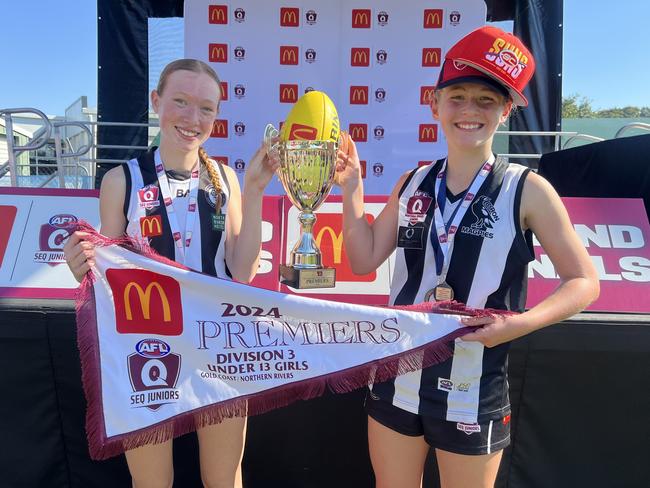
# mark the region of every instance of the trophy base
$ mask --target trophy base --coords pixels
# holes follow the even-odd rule
[[[280,265],[280,269],[281,283],[296,289],[331,288],[335,286],[335,278],[336,270],[333,268],[315,268],[311,269],[297,268],[285,265]]]

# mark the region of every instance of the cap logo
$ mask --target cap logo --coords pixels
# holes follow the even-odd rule
[[[502,71],[509,75],[513,79],[518,78],[528,63],[528,57],[515,45],[500,38],[496,38],[488,53],[485,54],[485,59],[498,67]]]
[[[453,60],[453,65],[456,70],[463,70],[467,65],[464,63],[460,62],[456,60]]]

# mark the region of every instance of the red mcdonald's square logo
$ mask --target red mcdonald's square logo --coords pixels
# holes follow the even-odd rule
[[[117,332],[121,334],[153,334],[171,336],[180,335],[183,331],[183,320],[180,284],[173,278],[150,271],[141,269],[108,269],[105,274],[111,288],[114,301]]]
[[[208,14],[209,18],[208,20],[210,24],[228,24],[228,9],[227,5],[209,5],[209,9]]]
[[[213,128],[210,137],[223,138],[228,138],[228,121],[224,119],[216,119],[213,124]]]
[[[370,28],[371,16],[371,9],[352,9],[352,28]]]
[[[437,142],[437,124],[419,124],[419,142]]]
[[[423,28],[442,28],[443,10],[441,9],[424,9],[423,16]]]
[[[422,66],[429,67],[439,67],[441,62],[441,48],[423,48],[422,53]]]
[[[209,43],[209,56],[208,58],[210,62],[222,63],[226,63],[228,60],[228,48],[227,44],[217,43]]]
[[[280,46],[280,65],[298,65],[299,54],[299,50],[298,46]]]
[[[229,164],[229,158],[226,156],[210,156],[211,158],[212,159],[218,163],[223,164],[221,165],[228,166]]]
[[[298,84],[279,84],[279,95],[281,103],[295,103],[298,98]]]
[[[368,104],[368,90],[369,92],[368,86],[350,86],[350,104]]]
[[[3,222],[0,226],[0,267],[2,266],[4,255],[6,251],[17,211],[17,207],[10,205],[0,205],[0,222]]]
[[[361,174],[362,179],[366,179],[367,164],[366,160],[360,160],[360,164]]]
[[[420,160],[422,161],[418,161],[418,167],[426,166],[431,164],[434,161],[430,160]]]
[[[221,81],[220,84],[221,92],[221,96],[220,101],[227,101],[228,99],[228,82]]]
[[[421,86],[420,89],[420,104],[423,105],[429,105],[433,99],[435,88],[434,86]]]
[[[370,48],[364,48],[352,47],[351,50],[351,66],[366,67],[370,65]]]
[[[313,234],[316,242],[322,254],[323,265],[336,268],[336,275],[337,281],[358,282],[373,282],[376,278],[376,270],[366,275],[355,275],[352,271],[345,250],[343,242],[342,221],[342,215],[339,213],[325,213],[319,212],[317,221],[314,226]],[[366,213],[367,220],[372,223],[375,217],[370,214]]]
[[[367,142],[368,130],[368,125],[366,124],[354,123],[350,123],[348,132],[353,141],[358,142]]]
[[[298,27],[300,14],[299,8],[287,7],[280,7],[280,25],[284,27]]]

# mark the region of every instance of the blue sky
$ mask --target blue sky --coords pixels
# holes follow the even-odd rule
[[[35,107],[49,114],[63,114],[66,107],[82,95],[87,95],[89,104],[95,107],[97,74],[96,0],[0,0],[0,29],[4,52],[0,72],[0,108],[24,106]],[[629,105],[650,106],[650,59],[648,35],[650,24],[650,1],[644,0],[581,0],[567,0],[564,6],[564,38],[563,95],[579,94],[591,100],[593,108],[606,108]]]

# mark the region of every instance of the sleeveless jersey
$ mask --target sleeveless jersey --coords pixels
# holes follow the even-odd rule
[[[182,256],[175,245],[170,225],[155,169],[156,147],[138,158],[128,161],[124,166],[126,181],[126,196],[124,204],[124,212],[127,222],[127,234],[138,239],[147,239],[151,247],[163,256],[183,264]],[[199,185],[197,197],[197,216],[194,221],[190,246],[185,249],[185,266],[213,276],[229,279],[230,275],[225,262],[225,231],[221,231],[215,221],[215,211],[216,193],[207,171],[201,162],[199,172]],[[189,188],[189,182],[185,185],[181,182],[175,181],[169,175],[171,196],[181,232],[184,236],[188,199],[181,189],[185,186]],[[229,201],[229,186],[223,169],[214,160],[208,160],[220,174],[222,190],[222,203],[221,213],[226,215]]]
[[[455,299],[471,307],[523,311],[526,293],[527,265],[533,258],[531,231],[523,232],[520,225],[520,204],[523,184],[529,169],[497,158],[493,168],[469,206],[458,227],[446,281],[454,289]],[[453,345],[454,353],[452,358],[438,365],[398,377],[394,380],[374,385],[371,393],[409,412],[459,422],[473,423],[500,418],[509,413],[508,385],[506,379],[508,343],[488,349],[478,342],[465,342],[457,339]],[[391,286],[390,304],[398,305],[423,302],[425,294],[437,285],[436,264],[431,239],[431,227],[436,203],[435,182],[445,160],[439,160],[433,164],[416,169],[409,175],[400,192],[399,202],[398,243]],[[454,207],[461,203],[452,201],[446,195],[445,222]],[[438,242],[434,227],[434,239]]]

